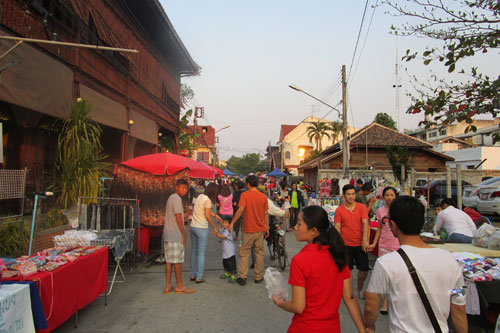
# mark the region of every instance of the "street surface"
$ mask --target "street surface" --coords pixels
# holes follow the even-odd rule
[[[197,291],[193,295],[174,294],[164,295],[165,282],[164,265],[154,265],[146,269],[143,264],[139,263],[133,273],[129,274],[129,265],[125,263],[127,282],[115,284],[112,293],[108,298],[108,305],[104,307],[104,298],[99,298],[78,313],[78,328],[74,328],[75,321],[73,317],[57,329],[55,332],[181,332],[286,332],[293,315],[276,307],[268,296],[265,283],[255,284],[253,270],[250,270],[246,285],[230,284],[218,277],[223,273],[220,243],[212,234],[209,238],[205,264],[205,284],[199,284],[189,281],[190,236],[188,230],[187,235],[188,241],[183,269],[183,283]],[[339,309],[342,332],[356,332],[355,327],[342,301]],[[306,244],[295,241],[294,233],[286,233],[287,249],[290,258],[297,253]],[[379,316],[376,329],[380,332],[388,332],[388,316]],[[266,247],[265,267],[277,265],[277,262],[271,262]],[[353,284],[356,285],[357,270],[353,270]],[[283,276],[288,280],[288,266]],[[361,311],[364,303],[360,301]],[[375,258],[371,256],[372,265]],[[152,243],[151,249],[155,249]]]

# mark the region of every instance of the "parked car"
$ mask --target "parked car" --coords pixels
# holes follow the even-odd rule
[[[463,194],[462,201],[464,207],[470,207],[476,209],[479,198],[480,189],[487,187],[500,187],[500,177],[492,177],[473,186],[465,186],[463,190]]]
[[[437,205],[440,201],[446,197],[446,180],[434,180],[429,184],[425,186],[421,187],[415,189],[415,196],[423,195],[431,205]],[[451,189],[452,199],[457,200],[457,180],[451,180]],[[471,184],[465,181],[462,181],[462,188]],[[427,197],[429,191],[430,197],[431,198],[427,198]]]
[[[427,184],[427,179],[423,178],[420,178],[416,180],[414,190],[416,190],[416,189],[425,187]]]
[[[500,215],[500,186],[495,187],[484,187],[479,190],[479,199],[477,203],[477,209],[480,213],[485,214],[495,214]]]

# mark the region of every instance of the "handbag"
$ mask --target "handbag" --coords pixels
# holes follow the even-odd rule
[[[415,268],[407,255],[401,247],[397,251],[401,256],[407,267],[415,286],[424,306],[425,309],[433,327],[435,332],[438,333],[442,332],[434,312],[426,294],[421,283],[419,279]]]

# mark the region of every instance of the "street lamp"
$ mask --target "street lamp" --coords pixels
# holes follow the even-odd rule
[[[344,179],[348,179],[349,168],[348,153],[347,130],[347,119],[345,107],[343,112],[325,102],[310,94],[293,84],[290,84],[289,87],[294,90],[301,92],[329,107],[337,112],[342,120],[343,148],[342,146],[343,154],[343,161],[342,166]]]
[[[216,151],[216,147],[215,146],[217,142],[214,142],[214,150],[212,151],[213,155],[212,161],[212,165],[215,166],[216,163],[215,163],[217,155]],[[231,125],[226,125],[219,129],[214,132],[214,134],[225,129],[229,128],[230,126]],[[215,138],[214,139],[215,141]]]

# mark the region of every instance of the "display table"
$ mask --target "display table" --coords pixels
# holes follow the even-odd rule
[[[4,285],[0,288],[0,332],[35,332],[35,330],[31,308],[30,293],[29,286],[24,284],[10,284]]]
[[[23,284],[28,285],[30,289],[31,307],[35,329],[38,330],[47,329],[47,324],[38,288],[35,281],[7,281],[3,280],[1,285],[14,284]]]
[[[446,243],[444,244],[432,244],[432,246],[440,248],[446,250],[450,252],[466,252],[475,253],[480,255],[484,257],[500,257],[500,250],[490,250],[486,248],[477,247],[471,244],[457,243]]]
[[[26,278],[22,277],[18,277],[6,280],[26,280],[35,281],[40,292],[43,307],[47,321],[48,329],[40,332],[50,332],[66,321],[79,310],[83,308],[94,300],[100,295],[106,292],[108,281],[108,248],[105,247],[65,265],[52,272],[39,272]]]

